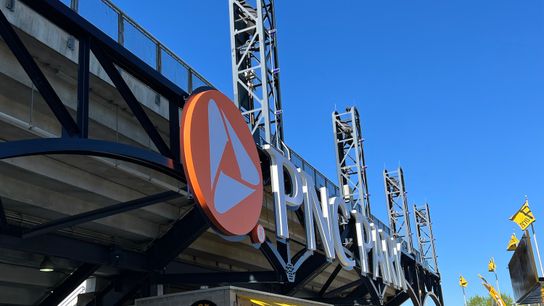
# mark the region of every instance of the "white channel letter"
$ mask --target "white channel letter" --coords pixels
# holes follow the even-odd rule
[[[346,203],[343,198],[337,197],[333,197],[329,199],[329,206],[331,222],[331,228],[334,240],[334,246],[336,251],[336,255],[343,267],[347,270],[351,270],[355,265],[355,260],[349,257],[346,253],[346,249],[343,244],[340,231],[339,217],[341,216],[348,222],[350,217],[350,213]],[[341,215],[339,216],[339,209]]]
[[[334,246],[330,229],[330,225],[327,221],[326,216],[328,217],[328,208],[327,201],[323,204],[318,200],[314,183],[311,177],[310,177],[299,169],[299,172],[302,178],[303,188],[303,192],[305,196],[304,202],[305,220],[307,243],[307,248],[312,251],[316,250],[316,240],[314,228],[314,220],[317,224],[317,228],[321,238],[326,256],[330,260],[335,259]],[[323,186],[320,190],[321,195],[326,194],[326,188]]]
[[[372,229],[367,217],[363,215],[361,211],[357,210],[352,210],[351,214],[355,219],[356,239],[359,255],[361,274],[366,277],[370,272],[369,262],[369,258],[368,253],[373,249],[374,245],[372,238]]]
[[[288,219],[286,209],[288,208],[294,210],[298,209],[303,202],[302,180],[294,164],[287,159],[279,150],[269,145],[264,145],[264,149],[270,158],[270,168],[271,186],[274,199],[276,230],[277,237],[284,239],[289,239]],[[285,180],[283,168],[286,169],[292,183],[292,193],[288,195],[286,194],[284,184]]]
[[[391,267],[392,265],[391,272],[393,276],[394,274],[395,288],[402,290],[406,290],[406,285],[401,263],[401,243],[396,239],[392,237],[389,242],[390,244],[390,253]]]
[[[376,279],[380,276],[385,284],[389,284],[389,277],[387,269],[385,254],[384,253],[382,239],[382,230],[375,227],[373,223],[370,225],[374,227],[372,230],[372,238],[374,242],[373,253],[373,278]]]
[[[384,273],[384,276],[387,275],[387,279],[389,280],[389,284],[395,287],[396,281],[396,277],[394,272],[393,274],[393,262],[391,256],[391,245],[390,243],[391,239],[387,233],[383,231],[381,233],[383,251],[385,258],[385,265],[386,273]]]

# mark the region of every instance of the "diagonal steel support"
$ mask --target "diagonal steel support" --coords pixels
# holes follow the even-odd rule
[[[82,264],[71,274],[65,279],[59,285],[53,289],[49,295],[38,304],[40,306],[55,306],[59,304],[74,290],[84,281],[92,275],[100,266],[95,264]]]
[[[387,302],[387,306],[399,306],[401,305],[409,299],[410,299],[410,296],[405,292],[401,292]]]
[[[372,279],[363,277],[364,278],[361,278],[362,283],[367,289],[367,290],[370,294],[371,299],[374,305],[381,305],[383,304],[383,300],[379,289],[380,283],[376,284]]]
[[[357,287],[361,285],[362,284],[362,280],[360,278],[359,280],[353,281],[344,285],[333,290],[332,290],[326,294],[325,293],[325,297],[333,297],[339,295],[345,291],[346,291],[355,287]]]
[[[296,274],[295,282],[287,284],[285,291],[288,295],[292,295],[304,287],[305,283],[306,284],[318,275],[330,264],[327,259],[325,255],[319,253],[315,253],[304,261],[297,271]],[[295,263],[298,255],[306,251],[307,250],[302,250],[295,257]]]
[[[62,218],[36,226],[21,236],[24,238],[31,238],[64,228],[70,227],[102,218],[152,205],[177,198],[181,196],[179,193],[172,191],[165,192],[145,197],[126,202],[120,203],[95,210],[72,216]]]
[[[266,242],[261,244],[260,250],[275,271],[279,273],[283,273],[285,272],[285,268],[284,266],[285,264],[281,258],[280,260],[281,256],[271,247],[271,242],[267,240]]]
[[[95,298],[87,303],[87,306],[107,305],[110,306],[120,306],[125,302],[140,289],[142,284],[148,283],[150,275],[149,273],[143,273],[125,272],[112,281],[106,288],[96,294]]]
[[[322,287],[318,295],[321,297],[323,297],[330,286],[338,274],[342,269],[342,265],[340,264],[338,264],[325,283]]]
[[[78,99],[77,110],[77,123],[80,129],[80,137],[84,138],[88,138],[89,118],[89,90],[90,74],[89,70],[90,64],[90,49],[91,39],[88,37],[79,38],[78,72],[78,80],[77,95]]]
[[[162,237],[155,241],[153,245],[148,249],[147,254],[150,267],[153,271],[157,269],[161,270],[174,259],[184,250],[206,231],[210,226],[208,219],[203,214],[198,207],[195,206],[183,217],[174,224]]]
[[[147,260],[149,269],[155,271],[164,271],[167,265],[171,262],[184,250],[209,228],[209,222],[198,208],[194,207],[183,217],[174,224],[167,233],[160,238],[156,240],[146,253]],[[107,287],[96,296],[95,300],[87,305],[94,305],[95,301],[102,305],[120,305],[132,296],[144,285],[148,283],[152,275],[152,271],[147,273],[123,273]]]
[[[101,49],[115,60],[116,65],[135,76],[141,81],[165,97],[178,96],[188,97],[187,93],[173,82],[125,48],[83,17],[60,1],[56,0],[19,0],[24,4],[44,17],[68,33],[76,37],[81,37],[87,35],[91,36],[94,44],[98,44]],[[183,108],[183,103],[177,106]]]
[[[45,76],[7,19],[3,12],[0,11],[0,34],[24,70],[32,81],[55,116],[69,136],[73,137],[79,135],[79,130],[78,126]]]
[[[98,60],[121,95],[132,112],[161,154],[168,157],[173,158],[172,153],[168,146],[163,139],[154,125],[145,112],[142,106],[126,83],[118,69],[114,65],[112,60],[97,44],[91,44],[91,50]]]
[[[110,246],[78,239],[56,234],[46,234],[42,237],[37,238],[23,239],[19,237],[23,229],[19,227],[10,225],[4,232],[0,232],[0,248],[13,250],[62,258],[78,262],[90,263],[117,268],[123,270],[127,270],[141,272],[150,272],[149,267],[147,254],[137,252],[117,247],[113,248]],[[212,270],[176,261],[174,261],[167,266],[166,273],[201,273],[210,272]]]

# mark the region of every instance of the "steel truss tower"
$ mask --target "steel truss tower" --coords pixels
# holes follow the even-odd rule
[[[343,113],[333,112],[332,117],[335,140],[337,167],[337,172],[341,194],[346,201],[351,201],[353,209],[360,209],[367,216],[371,216],[370,211],[370,204],[367,181],[363,146],[363,142],[358,111],[355,107],[350,107]]]
[[[236,104],[241,110],[257,143],[262,144],[262,140],[282,150],[283,144],[282,114],[280,92],[278,57],[276,41],[276,25],[273,0],[229,0],[232,66],[234,89],[234,99]]]
[[[419,208],[414,205],[414,209],[415,219],[417,231],[418,245],[421,258],[422,264],[428,263],[431,259],[434,266],[430,265],[429,266],[435,273],[439,273],[438,269],[438,265],[435,246],[435,241],[432,228],[429,205],[426,203],[424,206]]]
[[[413,253],[413,244],[409,212],[403,170],[399,167],[396,171],[390,171],[384,170],[383,174],[384,178],[385,191],[389,222],[393,237],[398,238],[403,238],[407,244],[407,250],[409,253]]]

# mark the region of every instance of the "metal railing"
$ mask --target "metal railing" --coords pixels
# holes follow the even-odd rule
[[[79,14],[130,51],[145,62],[181,88],[189,93],[201,86],[207,86],[214,87],[211,83],[152,35],[109,0],[59,0]]]

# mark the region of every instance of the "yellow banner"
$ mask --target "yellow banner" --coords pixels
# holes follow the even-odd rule
[[[481,275],[477,275],[482,279],[482,283],[484,287],[488,290],[490,295],[493,299],[496,302],[497,306],[506,306],[506,305],[502,298],[492,285],[490,285]]]
[[[519,241],[514,233],[512,235],[509,242],[508,241],[507,251],[515,251],[519,242]]]
[[[468,286],[468,282],[461,274],[459,281],[459,285],[462,287],[466,287]]]
[[[494,261],[494,258],[491,258],[488,264],[488,271],[491,272],[495,272],[496,268],[496,265]]]
[[[286,303],[282,302],[266,300],[264,300],[261,298],[257,298],[238,295],[237,296],[237,305],[244,306],[297,306],[297,304]]]
[[[532,212],[529,207],[527,199],[524,204],[522,206],[510,219],[511,220],[518,224],[522,230],[526,230],[528,226],[532,224],[535,220],[535,218]]]

